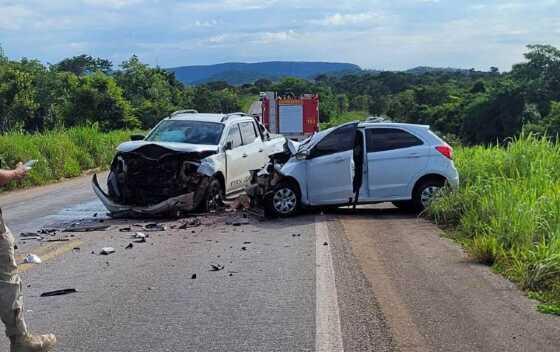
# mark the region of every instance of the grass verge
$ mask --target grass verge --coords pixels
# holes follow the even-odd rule
[[[510,142],[507,147],[469,147],[456,149],[455,162],[461,176],[461,188],[457,191],[444,195],[433,203],[428,212],[434,221],[451,229],[453,236],[463,244],[474,260],[490,266],[516,283],[532,297],[540,300],[539,311],[560,315],[560,143],[526,135]]]
[[[64,178],[75,177],[80,175],[86,170],[97,168],[107,168],[110,164],[115,153],[116,146],[129,138],[131,131],[114,131],[107,133],[102,132],[92,127],[83,127],[81,128],[74,128],[62,131],[56,131],[37,134],[9,133],[0,136],[0,159],[2,168],[13,168],[19,160],[24,162],[35,158],[38,162],[28,176],[23,180],[6,185],[2,190],[6,190],[41,185]]]

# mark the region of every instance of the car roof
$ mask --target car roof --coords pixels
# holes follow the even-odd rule
[[[430,127],[429,125],[415,124],[406,123],[386,122],[369,122],[365,121],[367,122],[360,122],[358,126],[363,128],[370,127],[386,127],[384,128],[395,127],[410,128],[419,129],[429,129]]]
[[[251,116],[239,113],[224,114],[222,113],[205,113],[179,112],[171,115],[168,119],[173,120],[183,120],[198,121],[207,122],[222,123],[226,124],[239,121],[253,121],[253,118]]]

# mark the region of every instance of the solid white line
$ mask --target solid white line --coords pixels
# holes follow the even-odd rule
[[[337,293],[329,240],[328,228],[325,216],[320,216],[316,218],[315,226],[316,232],[316,335],[315,344],[317,352],[344,352]],[[324,245],[325,241],[329,245]]]

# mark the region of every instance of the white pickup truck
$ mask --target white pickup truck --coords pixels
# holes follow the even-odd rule
[[[113,216],[140,216],[173,215],[198,209],[211,210],[218,206],[225,197],[232,197],[244,191],[251,179],[250,170],[261,169],[269,160],[269,155],[282,151],[286,142],[284,137],[271,135],[252,117],[243,113],[223,114],[202,114],[190,109],[173,113],[170,117],[164,119],[146,136],[132,136],[132,140],[119,145],[107,181],[107,193],[100,187],[95,174],[92,181],[95,193]]]

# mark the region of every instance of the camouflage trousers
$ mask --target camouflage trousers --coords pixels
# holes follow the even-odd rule
[[[14,237],[3,221],[1,210],[0,211],[0,317],[6,328],[6,333],[8,337],[23,335],[27,334],[27,328],[23,316],[23,296],[21,279],[17,271],[17,266],[15,258],[15,241]]]

